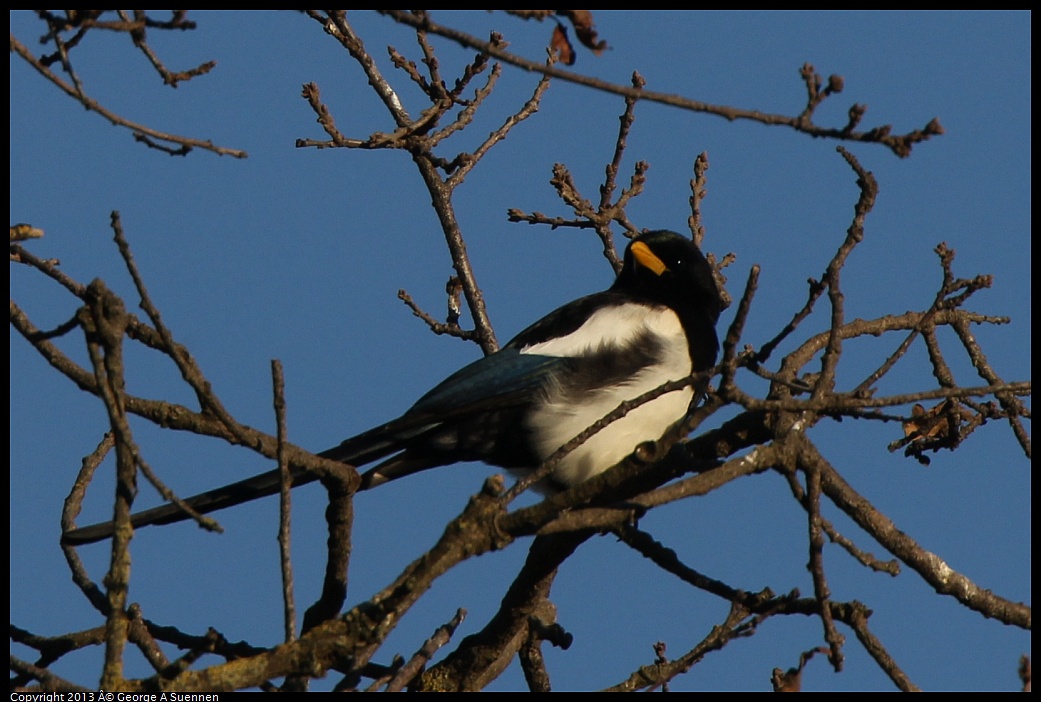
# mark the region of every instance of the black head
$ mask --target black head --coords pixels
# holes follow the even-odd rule
[[[659,230],[642,234],[632,240],[626,250],[623,267],[611,289],[655,304],[668,306],[676,312],[686,332],[694,370],[705,370],[714,365],[719,347],[715,326],[722,310],[722,300],[710,265],[698,248],[691,240],[670,231]]]
[[[632,240],[625,251],[623,268],[612,287],[613,290],[623,290],[669,306],[681,313],[691,313],[703,316],[714,326],[718,320],[722,307],[721,298],[710,265],[698,248],[691,240],[668,230],[658,230],[642,234]]]

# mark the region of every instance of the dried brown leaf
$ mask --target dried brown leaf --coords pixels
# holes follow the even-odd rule
[[[591,11],[585,10],[557,10],[558,15],[567,17],[571,22],[577,37],[582,44],[598,55],[608,47],[606,41],[599,39],[596,31]]]
[[[551,40],[550,47],[552,51],[556,54],[558,61],[566,65],[573,65],[575,61],[575,53],[568,37],[566,28],[563,25],[557,24],[554,29]]]

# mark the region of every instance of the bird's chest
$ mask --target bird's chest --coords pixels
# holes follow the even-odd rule
[[[692,375],[692,365],[687,339],[676,315],[667,308],[648,310],[642,307],[611,315],[609,319],[592,319],[588,328],[567,343],[545,344],[533,347],[540,353],[555,352],[565,357],[561,372],[546,387],[540,400],[533,405],[525,420],[535,453],[543,460],[625,402],[635,399],[669,381],[682,379]],[[667,393],[634,408],[601,429],[565,456],[554,472],[554,481],[567,485],[578,483],[602,472],[625,458],[642,442],[659,439],[671,425],[685,416],[694,391],[688,387]]]

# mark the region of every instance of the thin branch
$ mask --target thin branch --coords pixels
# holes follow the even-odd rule
[[[48,80],[83,105],[86,109],[97,113],[114,125],[128,128],[133,132],[135,139],[156,147],[155,140],[179,146],[177,148],[161,147],[172,155],[187,155],[194,148],[199,148],[213,152],[219,155],[226,155],[238,158],[245,158],[249,155],[245,151],[216,146],[210,141],[204,141],[161,132],[140,124],[132,122],[115,114],[96,101],[66,83],[38,60],[11,33],[10,40],[11,50],[23,59]]]
[[[424,321],[432,332],[438,335],[448,335],[467,340],[477,340],[477,334],[473,331],[463,329],[458,325],[458,321],[445,323],[439,322],[429,314],[422,310],[409,294],[401,288],[398,292],[398,297],[412,311],[414,316]],[[453,275],[452,279],[458,283],[458,278]],[[454,314],[458,319],[458,310],[454,310]]]
[[[329,11],[324,15],[314,10],[305,10],[306,14],[324,27],[326,33],[335,38],[361,66],[368,78],[370,86],[375,90],[398,127],[405,127],[412,121],[396,93],[381,73],[360,39],[354,32],[347,21],[346,12],[341,10]]]
[[[130,27],[127,31],[136,47],[141,51],[156,70],[166,85],[176,88],[179,82],[186,81],[198,76],[208,74],[216,65],[216,61],[209,61],[187,71],[173,72],[166,67],[147,43],[146,38],[147,16],[143,10],[134,10],[135,17],[132,21],[126,14],[126,10],[116,10],[120,17]],[[181,24],[181,29],[188,28]],[[187,12],[182,10],[177,12]]]
[[[894,683],[899,690],[907,692],[916,692],[920,690],[899,666],[881,642],[868,628],[867,619],[870,613],[856,608],[845,622],[853,629],[858,640],[869,654]]]
[[[762,411],[814,411],[836,416],[845,415],[854,415],[857,410],[905,405],[930,400],[954,398],[982,397],[1002,393],[1018,396],[1030,396],[1033,384],[1029,381],[1022,381],[989,386],[946,388],[906,393],[898,395],[868,398],[860,398],[845,394],[836,394],[817,400],[758,400],[737,391],[736,401],[747,409]]]
[[[387,684],[385,692],[397,692],[402,690],[417,677],[436,652],[447,644],[458,627],[466,616],[466,610],[458,609],[454,617],[447,623],[438,628],[430,638],[425,641],[420,650],[415,653],[410,660],[402,665]]]
[[[732,388],[737,366],[736,357],[736,349],[740,341],[755,294],[758,288],[758,280],[761,269],[759,265],[753,265],[749,272],[744,291],[733,320],[727,331],[723,341],[723,356],[720,366],[721,370],[720,391],[726,393]]]
[[[133,643],[156,672],[162,672],[168,668],[170,662],[156,640],[152,635],[147,622],[144,618],[140,604],[132,603],[128,608],[129,625],[128,630],[128,640]]]
[[[459,165],[446,180],[446,185],[452,189],[460,185],[466,176],[493,146],[501,142],[513,128],[537,112],[543,95],[550,85],[550,79],[544,76],[537,84],[532,95],[518,111],[506,119],[500,127],[492,131],[486,139],[470,154],[463,158],[457,158]],[[468,123],[477,107],[491,89],[494,81],[490,80],[486,90],[478,95],[473,105],[467,107],[460,115],[460,120],[466,119]],[[497,79],[501,72],[497,63],[491,77]],[[454,124],[451,128],[460,128],[464,125],[460,122],[458,127]],[[444,138],[440,133],[435,138],[435,144],[438,138]]]
[[[276,421],[276,427],[278,468],[281,474],[278,537],[283,597],[284,641],[290,642],[296,639],[296,610],[294,592],[294,581],[291,556],[291,499],[292,475],[286,457],[287,428],[286,423],[286,406],[284,392],[284,375],[281,362],[276,359],[272,361],[273,403]]]
[[[707,194],[707,178],[706,173],[709,167],[707,152],[702,152],[696,157],[693,168],[694,178],[690,181],[691,195],[689,202],[691,209],[691,214],[688,220],[688,226],[691,232],[693,242],[701,248],[705,233],[701,213],[701,205]]]
[[[998,374],[994,371],[970,330],[968,320],[960,318],[953,321],[952,326],[960,339],[980,377],[993,384],[998,384],[1002,382]],[[1008,412],[1009,422],[1017,439],[1022,447],[1026,456],[1031,458],[1031,440],[1018,417],[1026,416],[1026,408],[1016,395],[1017,393],[1002,390],[995,393],[1002,406]]]
[[[799,460],[801,464],[816,463],[821,469],[822,490],[834,504],[844,511],[861,527],[886,548],[915,571],[940,594],[951,596],[967,607],[1002,622],[1027,629],[1031,627],[1031,608],[1027,605],[1010,601],[976,585],[965,576],[955,571],[938,556],[922,547],[865,499],[854,491],[808,439],[793,433],[789,438],[799,443]]]
[[[89,304],[80,311],[81,323],[87,335],[87,347],[99,393],[107,412],[116,450],[116,487],[114,514],[115,530],[112,542],[110,563],[105,582],[108,605],[104,661],[100,684],[102,688],[119,689],[123,681],[123,655],[127,641],[128,625],[127,603],[130,579],[130,560],[129,547],[133,532],[130,522],[132,503],[137,491],[133,436],[128,423],[123,395],[125,386],[122,345],[126,326],[125,309],[120,299],[108,291],[100,280],[94,280],[88,288]]]
[[[891,126],[885,125],[865,131],[856,131],[856,122],[852,121],[842,128],[828,128],[815,125],[801,115],[794,117],[707,103],[676,95],[618,85],[551,66],[545,66],[511,53],[460,31],[434,23],[427,15],[417,16],[398,10],[377,10],[399,23],[427,32],[439,35],[466,47],[487,53],[495,58],[527,71],[535,72],[602,91],[668,105],[691,111],[715,115],[730,120],[748,120],[771,126],[784,126],[816,138],[826,138],[848,141],[883,144],[899,157],[909,156],[914,145],[945,132],[935,117],[926,126],[903,135],[891,135]],[[861,107],[858,112],[861,117],[865,109]]]
[[[10,659],[10,669],[26,678],[38,680],[41,684],[40,689],[46,692],[69,692],[90,694],[96,693],[96,689],[79,686],[53,673],[48,669],[34,665],[22,660],[11,654]]]
[[[543,611],[559,565],[572,555],[578,547],[592,536],[588,531],[537,538],[533,541],[523,566],[503,597],[499,608],[482,630],[465,638],[454,652],[424,673],[418,687],[425,691],[475,691],[483,689],[503,671],[527,639],[532,617],[538,618],[541,614],[555,619],[555,610]]]
[[[824,632],[824,638],[828,645],[828,656],[832,666],[836,672],[841,672],[844,662],[842,648],[846,638],[837,630],[830,608],[831,593],[827,581],[824,564],[823,549],[825,545],[820,511],[821,481],[819,466],[814,463],[804,466],[807,488],[803,505],[807,512],[808,528],[809,561],[807,566],[813,581],[815,598],[821,603],[820,617]]]
[[[114,434],[108,431],[92,453],[84,458],[72,488],[64,503],[61,520],[62,533],[75,529],[75,518],[79,515],[86,492],[95,472],[106,456],[115,446]],[[75,548],[71,545],[62,543],[61,548],[71,572],[73,581],[91,604],[96,609],[103,615],[107,615],[109,611],[109,603],[104,593],[90,577]]]
[[[876,571],[886,573],[894,577],[900,573],[899,561],[895,559],[883,561],[871,554],[858,548],[851,540],[841,534],[831,521],[819,516],[821,528],[831,541],[844,549],[860,563]],[[801,505],[806,503],[806,493],[798,481],[796,473],[790,470],[782,471],[795,498]]]
[[[846,160],[857,175],[857,184],[860,189],[860,195],[854,209],[854,218],[847,231],[847,236],[830,262],[821,280],[827,287],[832,309],[829,337],[821,362],[821,370],[813,391],[813,399],[820,399],[833,390],[835,385],[835,374],[841,354],[842,335],[838,332],[845,324],[844,297],[840,287],[841,272],[848,257],[864,237],[864,222],[868,213],[872,210],[878,191],[877,183],[871,173],[865,170],[851,153],[839,145],[838,150]]]
[[[353,545],[353,496],[357,489],[358,481],[356,470],[348,473],[328,473],[321,475],[320,480],[327,493],[329,502],[325,514],[328,535],[326,561],[322,592],[319,598],[305,613],[302,629],[304,633],[335,617],[341,611],[346,600],[348,585],[348,571]]]
[[[709,634],[696,646],[679,659],[667,664],[656,663],[642,667],[627,679],[604,690],[606,692],[634,691],[644,689],[652,689],[663,685],[668,681],[689,670],[709,653],[722,649],[733,639],[744,635],[748,611],[738,605],[733,605],[724,622],[712,628]]]
[[[769,590],[758,593],[754,593],[733,588],[721,581],[705,575],[683,563],[673,549],[665,547],[646,532],[629,525],[614,531],[619,539],[664,570],[674,575],[690,585],[746,608],[758,608],[764,600],[774,597]]]
[[[753,364],[765,363],[780,344],[798,328],[799,324],[807,318],[812,312],[816,302],[827,287],[822,283],[812,278],[807,281],[808,287],[808,297],[802,308],[796,312],[786,326],[773,338],[761,347],[749,361]]]

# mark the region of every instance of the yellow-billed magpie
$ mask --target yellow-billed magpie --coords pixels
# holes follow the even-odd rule
[[[499,351],[461,368],[422,397],[401,417],[346,440],[319,455],[356,466],[385,459],[362,476],[362,490],[426,469],[462,461],[480,461],[521,473],[535,469],[555,451],[621,404],[669,382],[712,368],[719,349],[715,328],[721,309],[721,300],[710,265],[693,242],[675,233],[661,230],[635,236],[626,250],[622,269],[610,289],[568,303],[526,328]],[[697,391],[691,385],[645,402],[597,433],[561,460],[542,489],[570,486],[590,478],[620,462],[642,442],[659,439],[670,426],[684,417]],[[201,514],[279,492],[280,477],[275,470],[186,500]],[[172,503],[133,515],[134,527],[180,521],[188,516]],[[111,536],[112,522],[77,529],[64,535],[66,543],[91,543]],[[294,473],[294,486],[314,480],[309,472]]]

